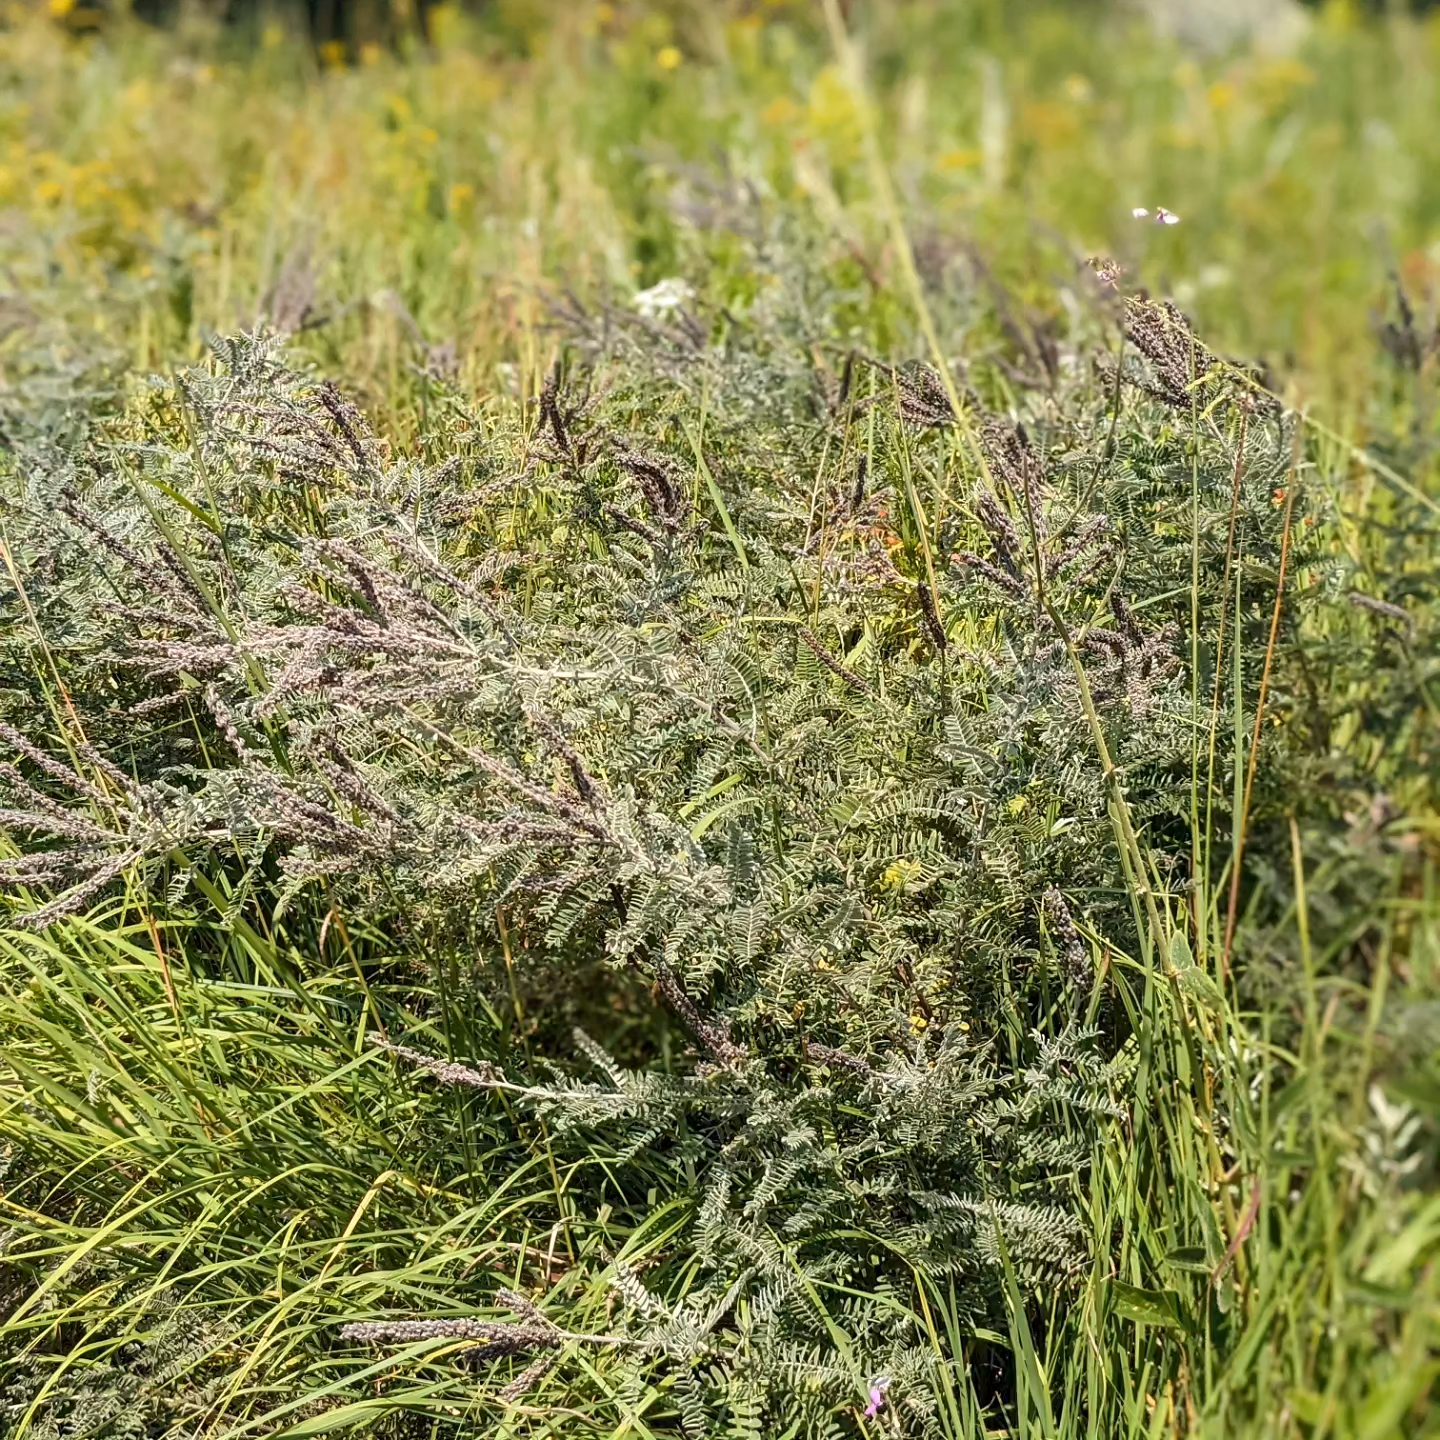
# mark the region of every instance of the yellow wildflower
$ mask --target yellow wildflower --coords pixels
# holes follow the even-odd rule
[[[839,68],[834,65],[826,65],[816,76],[809,93],[809,119],[812,129],[817,133],[831,139],[848,140],[858,133],[859,119],[854,98]]]
[[[961,171],[977,168],[983,160],[982,152],[978,148],[971,147],[948,150],[937,157],[935,164],[937,169],[943,172]]]
[[[659,50],[655,58],[659,68],[665,71],[673,71],[679,68],[683,62],[683,56],[680,50],[672,45],[668,45]]]
[[[919,872],[919,866],[910,861],[898,860],[888,867],[882,877],[882,884],[886,889],[901,890],[915,878]]]
[[[1082,122],[1073,105],[1048,101],[1038,101],[1025,104],[1022,110],[1022,124],[1029,136],[1043,148],[1058,147],[1068,142],[1079,133]]]
[[[789,98],[781,96],[776,99],[762,111],[760,118],[763,124],[770,126],[783,126],[793,122],[799,113],[798,108]]]
[[[1185,60],[1176,66],[1172,77],[1175,84],[1182,89],[1191,90],[1196,88],[1200,85],[1202,78],[1202,73],[1199,66],[1193,60]]]
[[[1260,65],[1254,71],[1252,83],[1255,94],[1262,106],[1271,111],[1279,109],[1289,102],[1295,91],[1316,83],[1316,73],[1297,59],[1276,59]]]

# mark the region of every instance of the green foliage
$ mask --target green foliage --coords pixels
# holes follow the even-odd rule
[[[824,80],[811,97],[828,156],[806,182],[825,223],[765,184],[630,152],[634,100],[612,93],[602,132],[648,293],[621,301],[601,283],[535,299],[520,331],[516,405],[466,381],[431,323],[448,303],[434,254],[456,240],[431,172],[408,286],[316,318],[320,269],[292,253],[259,308],[286,331],[236,334],[178,376],[132,386],[33,253],[18,273],[56,304],[6,339],[3,686],[0,1170],[0,1412],[19,1435],[1253,1435],[1427,1435],[1437,1344],[1435,775],[1435,502],[1426,495],[1431,338],[1402,291],[1382,339],[1394,365],[1359,451],[1203,345],[1179,310],[1129,290],[1114,263],[1067,264],[1059,295],[1005,292],[973,251],[928,234],[914,252],[935,351],[922,363],[910,312],[838,215],[857,182],[863,112]],[[380,314],[406,330],[413,374],[380,379]],[[155,325],[156,348],[183,352],[196,317],[188,299]],[[703,130],[699,112],[648,76],[652,102]],[[888,65],[913,14],[875,37]],[[375,273],[341,247],[343,287]]]
[[[1236,702],[1264,668],[1280,547],[1305,580],[1278,633],[1277,702],[1304,658],[1305,617],[1345,591],[1348,571],[1318,547],[1325,510],[1272,502],[1302,442],[1293,421],[1200,346],[1176,310],[1127,300],[1121,368],[1086,372],[1082,347],[1105,334],[1107,298],[1068,342],[1076,356],[1010,414],[987,410],[988,369],[976,370],[957,416],[936,371],[797,344],[826,302],[771,242],[772,295],[708,330],[703,311],[567,313],[573,351],[541,391],[533,423],[473,412],[456,391],[436,400],[454,442],[396,456],[343,394],[257,336],[216,343],[212,363],[149,392],[84,445],[35,451],[12,515],[19,592],[34,628],[14,632],[10,666],[41,681],[12,691],[9,827],[31,840],[5,868],[10,883],[54,898],[19,902],[16,924],[43,932],[124,882],[106,924],[188,932],[264,937],[293,916],[358,915],[485,979],[499,950],[512,998],[593,984],[596,960],[651,983],[694,1049],[680,1067],[620,1066],[580,1030],[574,1074],[480,1046],[470,1067],[439,1060],[452,1007],[429,997],[382,1051],[536,1116],[552,1164],[633,1197],[658,1167],[683,1201],[666,1228],[671,1251],[650,1284],[617,1259],[604,1270],[615,1298],[598,1333],[490,1325],[492,1356],[598,1344],[624,1387],[663,1383],[692,1433],[713,1413],[813,1429],[887,1374],[904,1423],[942,1434],[962,1374],[913,1297],[943,1288],[948,1326],[975,1344],[1018,1325],[1017,1297],[1038,1287],[1075,1302],[1113,1244],[1085,1215],[1095,1158],[1146,1099],[1146,1021],[1117,970],[1154,964],[1116,809],[1137,824],[1154,907],[1184,915],[1195,879],[1194,825],[1230,827]],[[103,1432],[151,1392],[108,1359],[69,1400]],[[466,1338],[435,1301],[418,1327],[383,1318],[418,1297],[376,1290],[349,1337]],[[394,975],[380,956],[355,963],[346,1072],[377,1073],[358,1045]],[[1170,947],[1182,1026],[1208,1036],[1217,987]],[[1193,1328],[1191,1302],[1131,1285],[1117,1315]],[[1272,743],[1255,815],[1301,771]],[[544,1199],[525,1227],[565,1226],[570,1211]],[[1201,631],[1228,644],[1196,672]]]

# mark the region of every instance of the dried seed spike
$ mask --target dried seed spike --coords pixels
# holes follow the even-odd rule
[[[1028,599],[1028,593],[1024,584],[1015,576],[1007,573],[970,552],[958,552],[951,556],[951,562],[985,578],[1018,600]]]
[[[1137,647],[1144,646],[1144,636],[1126,598],[1117,591],[1112,597],[1112,610],[1117,622],[1129,643]]]
[[[997,557],[1010,573],[1015,573],[1018,559],[1022,553],[1021,542],[1010,518],[996,497],[988,489],[981,489],[976,493],[974,504],[976,514],[989,535]]]
[[[1347,598],[1351,606],[1385,618],[1391,619],[1408,626],[1412,623],[1408,612],[1401,607],[1385,600],[1370,596],[1358,591],[1350,591]]]
[[[867,1077],[874,1075],[874,1070],[868,1062],[861,1058],[837,1049],[811,1042],[805,1046],[806,1056],[816,1063],[846,1070]]]
[[[241,734],[231,711],[221,698],[214,684],[205,684],[202,693],[205,701],[216,721],[217,727],[242,762],[253,762],[256,757],[252,749]]]
[[[825,667],[842,680],[853,690],[862,695],[870,695],[870,689],[861,678],[832,656],[807,627],[798,627],[797,636]]]
[[[865,498],[868,472],[868,457],[867,453],[861,453],[857,460],[854,483],[851,498],[851,512],[859,512]]]
[[[22,734],[7,723],[0,722],[0,739],[10,745],[45,774],[73,792],[100,805],[110,804],[110,799],[102,789],[71,769],[59,763],[32,743]]]
[[[537,1359],[499,1392],[500,1399],[507,1404],[512,1403],[522,1398],[532,1390],[559,1362],[559,1355],[548,1352]]]
[[[472,1067],[457,1063],[444,1061],[387,1040],[377,1033],[367,1034],[367,1043],[373,1047],[407,1061],[430,1074],[443,1083],[486,1089],[493,1088],[499,1079],[498,1072],[488,1064]]]
[[[438,1337],[455,1339],[484,1340],[491,1339],[490,1328],[486,1323],[461,1318],[445,1319],[353,1322],[343,1325],[339,1332],[340,1338],[365,1343],[408,1343],[418,1340]]]
[[[558,359],[551,369],[544,383],[539,397],[542,422],[548,424],[557,447],[566,458],[573,461],[574,453],[566,422],[559,403],[560,385],[560,368]]]
[[[1066,967],[1072,980],[1078,985],[1088,985],[1091,978],[1091,968],[1088,954],[1072,918],[1066,901],[1059,888],[1049,887],[1042,898],[1044,908],[1056,941],[1065,958]]]
[[[347,399],[333,382],[326,380],[319,388],[319,397],[354,460],[361,468],[368,469],[372,464],[373,441],[363,416],[356,406]]]
[[[949,644],[937,610],[934,596],[928,584],[922,581],[917,583],[916,594],[925,625],[938,651],[944,653]]]
[[[707,1019],[690,998],[674,971],[663,961],[656,960],[654,964],[656,988],[677,1015],[721,1065],[733,1065],[748,1058],[749,1053],[745,1046],[736,1043],[731,1039],[728,1023]]]
[[[687,507],[682,487],[678,484],[668,460],[627,447],[621,447],[616,450],[616,463],[638,486],[655,519],[672,535],[678,531]]]
[[[497,1301],[521,1317],[529,1324],[537,1328],[554,1331],[558,1329],[532,1301],[515,1291],[508,1288],[500,1288],[496,1294]]]
[[[526,714],[531,724],[567,766],[577,790],[592,810],[603,806],[603,795],[597,782],[590,776],[580,756],[575,750],[559,725],[538,711],[530,711]]]
[[[899,409],[902,419],[918,428],[927,429],[948,427],[955,423],[956,416],[942,377],[932,365],[920,363],[908,371],[893,371],[899,394]]]

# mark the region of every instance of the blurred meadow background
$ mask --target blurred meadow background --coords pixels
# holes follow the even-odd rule
[[[330,315],[327,339],[372,378],[387,375],[407,327],[377,297],[393,293],[432,343],[450,345],[478,378],[498,361],[523,362],[528,299],[543,277],[642,289],[681,265],[686,227],[665,202],[676,165],[727,162],[777,200],[869,245],[880,223],[864,171],[854,98],[832,56],[821,11],[805,5],[628,8],[509,4],[470,14],[443,4],[432,12],[435,55],[409,65],[372,39],[358,44],[353,65],[338,41],[315,52],[272,16],[226,30],[187,14],[169,31],[120,26],[122,37],[66,44],[48,18],[17,10],[6,33],[6,259],[16,284],[58,316],[83,317],[141,369],[192,355],[203,333],[251,320],[282,278],[304,279]],[[1142,15],[1084,4],[885,6],[865,15],[864,45],[889,167],[918,239],[963,236],[1008,283],[1047,285],[1059,255],[1077,246],[1141,264],[1144,282],[1173,294],[1219,344],[1269,364],[1336,419],[1355,417],[1374,390],[1367,365],[1393,273],[1423,302],[1435,287],[1434,64],[1440,33],[1433,18],[1396,13],[1382,24],[1352,5],[1310,11],[1280,48],[1211,53],[1158,37]],[[1156,235],[1130,226],[1131,206],[1159,204],[1182,214],[1184,226]]]
[[[1413,1437],[1440,1435],[1440,650],[1440,9],[1327,1],[1315,6],[957,0],[451,4],[320,13],[181,5],[158,16],[59,0],[0,15],[0,928],[0,1433],[12,1436],[482,1436]]]

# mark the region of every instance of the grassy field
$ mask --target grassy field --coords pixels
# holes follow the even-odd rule
[[[1440,545],[1436,383],[1440,353],[1440,22],[1320,6],[1293,54],[1190,55],[1105,4],[558,5],[512,0],[477,18],[441,7],[434,54],[319,64],[279,19],[227,33],[194,16],[161,34],[118,22],[85,38],[18,6],[0,30],[0,881],[0,1434],[19,1436],[517,1436],[1374,1437],[1440,1435]]]

